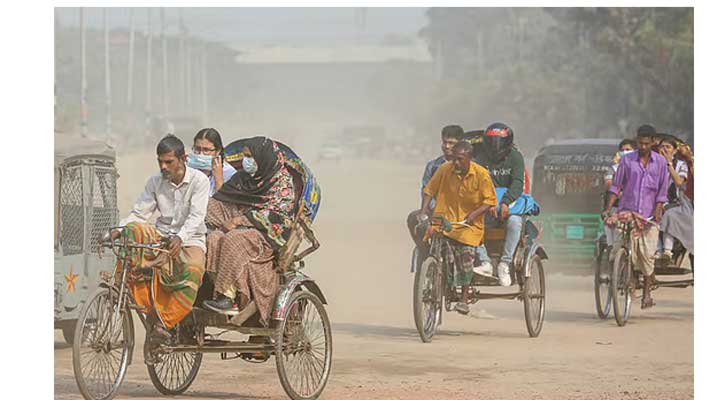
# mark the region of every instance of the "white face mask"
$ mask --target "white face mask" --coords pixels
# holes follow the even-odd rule
[[[633,153],[636,150],[623,150],[625,151],[620,151],[620,156],[623,156],[627,154]]]
[[[242,167],[245,172],[252,176],[256,174],[258,167],[255,159],[251,157],[244,157],[242,161]]]

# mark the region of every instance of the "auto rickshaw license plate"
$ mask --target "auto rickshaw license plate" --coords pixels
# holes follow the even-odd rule
[[[582,240],[584,237],[584,227],[579,225],[570,225],[572,226],[567,226],[566,231],[566,237],[567,239],[576,240]]]

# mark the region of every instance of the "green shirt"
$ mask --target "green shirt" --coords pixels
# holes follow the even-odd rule
[[[501,162],[497,163],[492,162],[484,152],[481,157],[473,160],[484,167],[488,170],[495,187],[500,188],[508,188],[507,192],[503,196],[501,202],[509,205],[515,201],[523,192],[524,182],[524,162],[522,154],[514,147],[508,155]]]

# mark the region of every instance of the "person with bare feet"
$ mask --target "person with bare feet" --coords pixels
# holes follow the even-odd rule
[[[656,132],[651,125],[641,125],[637,131],[638,151],[624,155],[621,159],[608,193],[607,203],[601,215],[606,219],[610,214],[613,206],[619,195],[619,212],[627,212],[636,213],[647,219],[652,218],[655,224],[659,224],[663,214],[664,205],[667,200],[667,192],[669,181],[667,162],[663,156],[652,150],[653,138]],[[659,234],[659,229],[657,225],[647,224],[642,233],[632,239],[632,251],[635,268],[639,269],[644,275],[643,297],[641,305],[643,309],[653,307],[655,303],[651,296],[651,289],[654,278],[654,267],[655,255]],[[614,248],[621,246],[622,237],[621,232],[615,231],[614,240]]]

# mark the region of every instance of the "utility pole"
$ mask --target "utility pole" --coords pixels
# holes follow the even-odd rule
[[[482,78],[483,74],[483,31],[479,30],[476,37],[477,41],[477,69],[478,79]]]
[[[151,135],[151,99],[152,57],[152,10],[150,7],[147,11],[147,19],[148,21],[146,33],[147,44],[146,71],[146,100],[145,115],[146,135],[148,139]]]
[[[128,62],[129,60],[128,69],[127,96],[127,105],[131,106],[133,101],[133,86],[134,64],[134,55],[135,51],[134,49],[135,31],[134,14],[133,8],[130,8],[129,23],[129,51]]]
[[[108,12],[108,8],[104,8],[103,11],[104,37],[104,48],[105,70],[105,108],[106,115],[105,130],[106,138],[109,139],[111,132],[111,84],[110,69],[109,46],[109,37],[108,20],[107,16]]]
[[[168,68],[167,49],[167,45],[165,31],[165,15],[164,8],[162,7],[160,8],[161,18],[161,30],[162,52],[162,66],[163,80],[162,78],[163,86],[163,101],[164,123],[168,125],[169,112],[168,95]]]
[[[207,88],[207,48],[206,50],[207,43],[203,42],[201,46],[201,65],[200,69],[201,77],[200,81],[201,85],[201,90],[202,116],[202,125],[207,127],[208,117]]]
[[[83,138],[87,137],[88,128],[87,127],[87,91],[86,68],[86,40],[84,16],[83,8],[81,6],[80,11],[81,58],[81,111],[80,109],[81,117],[81,135]]]
[[[183,9],[179,8],[179,35],[178,39],[179,49],[178,73],[180,86],[180,95],[178,98],[180,100],[182,112],[186,113],[186,93],[188,89],[186,86],[186,53],[185,55],[186,47],[186,37],[183,19]]]

